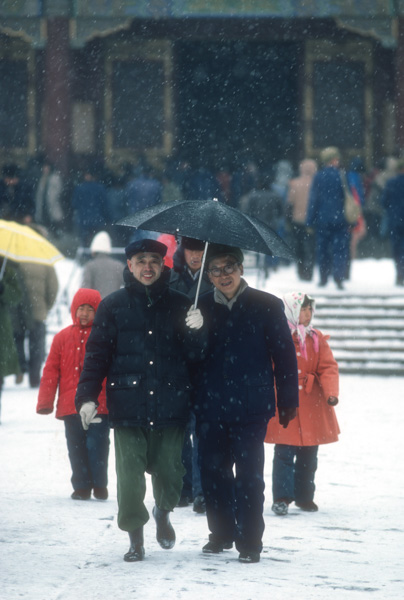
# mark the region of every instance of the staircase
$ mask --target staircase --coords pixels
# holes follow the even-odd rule
[[[399,375],[404,376],[404,295],[385,295],[381,293],[376,296],[320,293],[316,295],[316,310],[313,325],[324,333],[330,335],[329,344],[339,365],[340,373],[395,376]]]

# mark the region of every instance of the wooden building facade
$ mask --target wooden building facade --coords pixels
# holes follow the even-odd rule
[[[94,158],[112,168],[143,155],[158,165],[174,154],[188,157],[195,162],[231,163],[246,155],[267,164],[284,158],[296,163],[305,156],[317,157],[322,147],[336,144],[347,158],[360,154],[369,168],[383,156],[404,151],[404,2],[384,0],[281,2],[264,0],[3,0],[0,7],[0,164],[13,161],[23,164],[41,150],[66,174],[78,167],[83,159]]]

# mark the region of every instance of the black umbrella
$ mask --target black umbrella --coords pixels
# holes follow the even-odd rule
[[[116,224],[126,226],[198,239],[206,242],[202,265],[203,270],[208,243],[216,243],[239,247],[244,250],[248,250],[288,259],[294,259],[293,252],[277,233],[263,222],[216,200],[163,203],[140,211],[121,220]],[[195,302],[196,307],[199,290],[198,286]]]

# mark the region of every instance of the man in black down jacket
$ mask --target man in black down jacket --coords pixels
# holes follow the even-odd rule
[[[259,562],[262,549],[264,490],[264,440],[269,419],[275,414],[275,401],[278,406],[281,422],[285,428],[295,415],[298,404],[298,387],[297,364],[294,346],[281,301],[273,295],[250,288],[243,278],[243,254],[239,248],[211,244],[208,249],[206,262],[209,276],[215,289],[203,295],[198,303],[209,335],[206,359],[195,367],[195,398],[196,430],[198,435],[202,484],[205,497],[208,524],[210,531],[209,541],[203,548],[203,553],[218,553],[231,548],[234,541],[239,554],[239,561],[246,563]]]
[[[123,558],[130,563],[144,558],[143,527],[150,517],[144,504],[145,490],[145,472],[151,473],[155,503],[153,513],[157,527],[156,539],[164,549],[173,548],[175,541],[175,533],[169,519],[169,513],[176,505],[180,496],[184,471],[181,460],[184,431],[189,416],[190,390],[189,364],[201,359],[203,352],[203,333],[198,331],[203,321],[199,310],[190,310],[190,301],[186,296],[168,288],[170,270],[164,267],[164,258],[167,247],[158,241],[146,239],[131,243],[125,250],[128,268],[124,272],[125,287],[107,296],[100,304],[87,345],[83,370],[76,393],[76,405],[85,429],[96,416],[96,401],[104,378],[107,377],[107,403],[110,421],[114,431],[118,493],[118,527],[129,532],[130,548]],[[192,330],[186,324],[192,323]]]

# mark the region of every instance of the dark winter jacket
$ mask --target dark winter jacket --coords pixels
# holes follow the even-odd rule
[[[162,186],[160,182],[152,177],[142,175],[128,182],[126,189],[126,196],[130,214],[137,212],[145,208],[153,206],[161,202],[162,190]]]
[[[17,350],[14,339],[12,322],[10,313],[10,309],[15,307],[20,301],[22,294],[18,276],[16,270],[12,267],[10,262],[7,261],[3,277],[0,283],[0,379],[11,374],[21,374],[21,367],[19,363]],[[4,259],[0,258],[0,270]]]
[[[199,421],[219,421],[243,423],[268,421],[275,413],[274,375],[276,378],[278,407],[298,407],[298,383],[296,355],[293,341],[283,309],[283,303],[273,295],[247,287],[237,300],[230,311],[225,305],[215,302],[213,291],[201,297],[199,305],[209,332],[208,347],[205,360],[197,366],[195,376],[195,412]]]
[[[195,299],[199,278],[199,274],[195,280],[189,273],[185,260],[183,247],[180,245],[174,254],[173,259],[173,268],[170,277],[170,287],[187,295],[192,301]],[[212,289],[212,285],[206,273],[203,273],[199,293],[201,295]]]
[[[127,268],[124,272],[125,288],[112,293],[101,302],[94,321],[92,332],[88,341],[84,366],[76,397],[76,405],[78,410],[84,401],[97,399],[103,378],[107,376],[107,402],[111,426],[138,426],[152,428],[185,425],[188,419],[191,387],[189,372],[189,363],[202,359],[204,338],[202,330],[191,330],[185,326],[185,317],[191,303],[187,297],[169,288],[168,283],[170,271],[167,267],[156,282],[150,286],[145,286],[136,280]]]
[[[338,229],[347,227],[347,223],[344,215],[344,192],[341,180],[341,173],[336,167],[325,167],[317,173],[314,177],[310,191],[306,223],[308,227],[313,227],[320,230],[322,226]]]
[[[29,217],[33,218],[35,210],[32,186],[21,180],[15,185],[12,192],[11,187],[7,186],[3,180],[0,180],[0,218],[19,222],[23,222],[24,218]]]
[[[107,196],[105,186],[99,182],[95,181],[84,181],[74,188],[72,199],[72,207],[75,212],[75,221],[78,228],[82,243],[84,243],[86,237],[94,235],[95,232],[105,228],[110,221],[107,205]]]
[[[393,236],[404,236],[404,173],[400,173],[399,175],[388,180],[385,187],[382,197],[382,203],[386,210],[388,219],[389,230]]]

